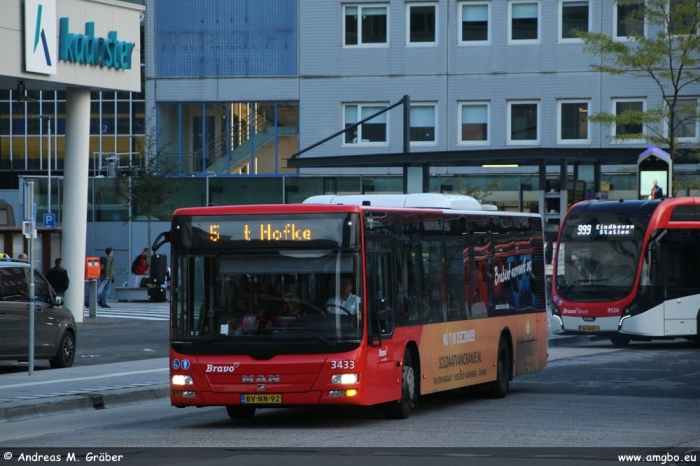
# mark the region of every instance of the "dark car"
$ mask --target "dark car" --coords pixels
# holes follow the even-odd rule
[[[58,296],[40,272],[34,269],[34,293],[35,297],[34,314],[34,359],[48,359],[52,368],[62,368],[72,366],[75,357],[77,332],[73,314],[63,306],[63,298]],[[29,356],[29,308],[30,310],[29,293],[30,264],[24,261],[4,258],[0,260],[0,360],[10,360],[27,361]]]

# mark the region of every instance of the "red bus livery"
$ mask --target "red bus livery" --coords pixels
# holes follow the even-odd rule
[[[513,376],[541,371],[547,360],[547,333],[542,222],[538,215],[494,211],[467,196],[432,194],[401,195],[317,196],[297,205],[220,206],[178,209],[173,215],[171,231],[165,235],[171,244],[171,258],[170,400],[175,407],[225,405],[230,418],[250,418],[258,408],[322,405],[383,405],[388,418],[407,418],[421,395],[470,385],[495,397],[505,397]]]
[[[585,201],[572,206],[562,224],[555,253],[552,283],[552,333],[577,334],[594,334],[606,336],[616,345],[626,345],[632,340],[671,339],[677,338],[698,339],[698,324],[700,313],[700,198],[683,197],[658,200],[626,201]]]

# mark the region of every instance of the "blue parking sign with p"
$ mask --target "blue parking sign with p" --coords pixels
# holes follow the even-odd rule
[[[52,213],[47,213],[43,214],[43,219],[44,227],[55,227],[56,217],[56,215]]]

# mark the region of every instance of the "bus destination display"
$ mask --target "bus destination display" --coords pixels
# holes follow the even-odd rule
[[[279,244],[318,247],[355,246],[359,219],[356,214],[341,214],[333,213],[313,216],[302,214],[281,215],[209,216],[183,217],[178,219],[177,238],[176,243],[185,248],[193,248],[214,249],[230,247],[272,247]]]
[[[308,241],[312,240],[312,228],[299,227],[296,223],[288,223],[280,228],[275,228],[269,221],[256,224],[245,224],[241,225],[242,231],[241,230],[242,238],[246,241]],[[221,224],[209,224],[209,237],[211,241],[215,242],[220,240],[220,234]]]
[[[599,224],[595,225],[585,224],[581,224],[576,227],[576,236],[590,236],[593,232],[597,235],[627,236],[634,233],[635,226],[628,224]]]

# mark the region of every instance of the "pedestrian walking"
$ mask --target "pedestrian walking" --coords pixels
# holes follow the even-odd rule
[[[108,247],[104,250],[106,255],[100,259],[101,265],[101,271],[100,276],[101,282],[98,291],[98,304],[100,307],[107,308],[112,307],[107,304],[106,299],[110,289],[111,284],[114,280],[115,273],[113,253],[114,252],[112,247]]]
[[[47,280],[58,296],[65,297],[65,293],[68,288],[70,283],[67,271],[63,267],[63,262],[62,258],[57,258],[55,261],[55,266],[48,271],[46,275]]]

